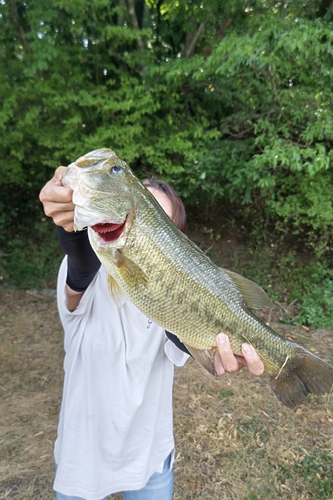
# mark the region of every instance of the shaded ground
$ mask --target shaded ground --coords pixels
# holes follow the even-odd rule
[[[175,500],[205,499],[266,500],[279,498],[288,499],[333,499],[333,405],[330,396],[311,398],[294,413],[282,406],[270,390],[267,377],[255,378],[244,371],[237,377],[226,376],[216,383],[193,362],[189,362],[185,368],[177,370],[174,390],[175,430],[177,448],[175,469],[176,473]],[[0,490],[0,499],[31,500],[50,500],[54,498],[52,493],[53,471],[53,444],[55,437],[61,395],[63,350],[62,345],[62,331],[58,319],[55,300],[41,295],[0,288]],[[333,357],[332,331],[314,331],[277,325],[278,330],[332,361]]]

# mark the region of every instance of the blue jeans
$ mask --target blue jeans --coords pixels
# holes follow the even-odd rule
[[[155,472],[150,478],[147,484],[142,489],[122,492],[124,500],[172,500],[173,493],[174,473],[174,469],[170,467],[172,453],[166,458],[166,459],[161,473]],[[76,496],[66,496],[56,491],[56,500],[86,500]],[[100,500],[108,500],[108,497]]]

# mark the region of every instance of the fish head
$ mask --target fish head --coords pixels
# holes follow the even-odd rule
[[[90,228],[89,237],[93,239],[98,246],[112,244],[118,247],[123,246],[126,239],[126,233],[130,228],[136,208],[140,194],[145,188],[135,176],[127,164],[118,158],[115,152],[106,148],[92,151],[81,157],[64,170],[62,180],[63,186],[73,189],[73,201],[75,205],[74,220],[74,230],[81,230],[86,227]]]

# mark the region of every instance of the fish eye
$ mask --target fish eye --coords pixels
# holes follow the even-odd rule
[[[117,174],[121,172],[122,170],[123,169],[119,166],[115,165],[116,166],[113,166],[110,170],[111,173],[113,174]]]

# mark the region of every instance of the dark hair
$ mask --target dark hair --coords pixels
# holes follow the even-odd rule
[[[185,208],[181,199],[172,186],[165,181],[152,178],[154,179],[145,179],[141,182],[146,186],[155,189],[166,194],[170,200],[173,206],[172,219],[175,224],[182,232],[186,233],[186,228],[187,224],[186,219],[186,213]]]

